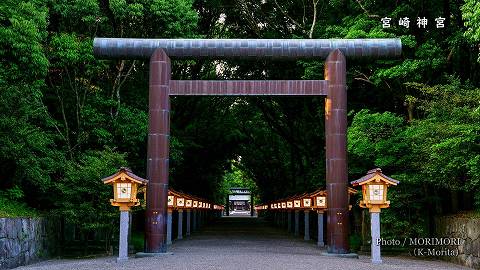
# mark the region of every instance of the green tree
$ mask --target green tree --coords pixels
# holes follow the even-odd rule
[[[10,1],[3,1],[0,5],[0,64],[0,130],[0,173],[0,188],[10,188],[17,185],[33,192],[29,193],[37,202],[42,200],[39,195],[51,187],[52,175],[58,168],[63,159],[63,153],[57,149],[56,141],[58,137],[55,131],[56,125],[43,102],[45,86],[44,78],[47,73],[48,61],[43,50],[43,44],[47,36],[47,9],[43,1]]]
[[[109,201],[112,197],[112,190],[110,186],[104,185],[101,179],[116,172],[116,169],[126,165],[125,154],[119,154],[108,148],[102,151],[87,151],[76,161],[68,161],[65,168],[65,174],[60,181],[56,182],[54,191],[57,195],[55,199],[55,204],[57,208],[54,213],[65,219],[66,223],[76,226],[79,230],[84,241],[85,247],[84,251],[86,252],[88,247],[87,236],[89,232],[97,230],[103,230],[106,234],[105,241],[111,239],[114,230],[118,214],[118,210],[110,205]]]
[[[465,22],[467,29],[464,34],[468,39],[471,42],[476,45],[480,45],[480,2],[473,0],[466,0],[462,8],[462,16]],[[478,61],[480,61],[480,53],[479,55]],[[477,50],[480,50],[478,47]]]
[[[241,170],[241,156],[238,161],[233,160],[231,163],[231,168],[225,172],[222,184],[220,188],[219,197],[217,200],[220,204],[224,204],[224,199],[229,195],[231,187],[232,188],[238,187],[243,188],[248,188],[253,196],[254,204],[258,203],[258,188],[256,184],[245,172]]]

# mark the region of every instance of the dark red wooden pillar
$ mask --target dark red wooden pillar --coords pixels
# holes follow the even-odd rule
[[[325,62],[325,80],[328,80],[328,85],[327,96],[325,100],[326,152],[326,169],[327,205],[328,205],[327,216],[328,252],[340,254],[349,252],[348,234],[348,217],[347,170],[346,127],[347,129],[347,104],[346,81],[346,61],[344,56],[340,50],[336,49],[330,53]]]
[[[149,181],[147,191],[145,243],[145,252],[150,253],[163,253],[167,251],[166,237],[168,184],[169,154],[170,116],[170,101],[169,96],[170,92],[171,64],[170,59],[162,49],[156,49],[150,59],[149,100],[149,127],[148,142],[147,165],[147,177]]]

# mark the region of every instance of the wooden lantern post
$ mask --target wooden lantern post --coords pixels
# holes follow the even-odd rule
[[[360,207],[369,209],[371,220],[371,251],[372,263],[378,264],[382,263],[380,247],[380,216],[381,208],[388,208],[391,202],[387,200],[387,188],[392,185],[396,185],[400,182],[383,174],[380,168],[376,168],[367,172],[367,175],[350,183],[354,186],[361,186],[363,199],[359,202]]]
[[[132,206],[138,206],[140,203],[136,197],[139,186],[147,185],[148,181],[132,173],[130,169],[123,167],[116,173],[103,179],[102,180],[104,184],[108,184],[113,186],[114,198],[110,200],[112,206],[118,206],[120,211],[120,225],[119,248],[119,255],[116,262],[120,262],[128,260],[128,243],[129,219],[129,211]]]

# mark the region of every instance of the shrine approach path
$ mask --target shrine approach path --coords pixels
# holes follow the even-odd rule
[[[445,269],[470,269],[455,264],[439,261],[414,259],[413,257],[383,257],[383,265],[371,265],[369,256],[361,256],[357,259],[332,257],[320,255],[326,250],[317,247],[313,241],[305,241],[284,231],[270,226],[263,219],[246,217],[224,217],[188,237],[174,241],[169,250],[174,254],[148,258],[132,258],[124,263],[116,263],[114,257],[108,257],[92,259],[68,260],[50,260],[27,266],[21,267],[16,269],[28,269],[49,270],[66,269],[70,270],[79,269],[133,269],[137,270],[148,269],[200,270],[221,269],[235,270],[256,269],[262,270],[271,269],[287,270],[302,269],[339,269],[343,270],[376,269],[433,269],[438,270]]]

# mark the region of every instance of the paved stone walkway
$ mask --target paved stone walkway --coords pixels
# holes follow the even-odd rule
[[[50,260],[18,269],[40,269],[49,270],[66,269],[70,270],[79,269],[130,269],[141,270],[146,269],[201,270],[220,269],[237,270],[256,269],[263,270],[326,269],[333,270],[340,269],[344,270],[375,269],[416,269],[420,270],[433,269],[438,270],[445,269],[469,269],[457,265],[439,261],[429,261],[398,257],[384,257],[383,265],[371,265],[369,257],[362,256],[358,259],[352,259],[321,256],[323,250],[316,247],[313,241],[306,242],[300,238],[296,238],[276,229],[271,228],[260,219],[245,217],[226,217],[214,225],[205,228],[200,232],[182,240],[175,241],[170,250],[174,254],[152,258],[130,259],[127,263],[117,264],[114,257],[83,260]]]

